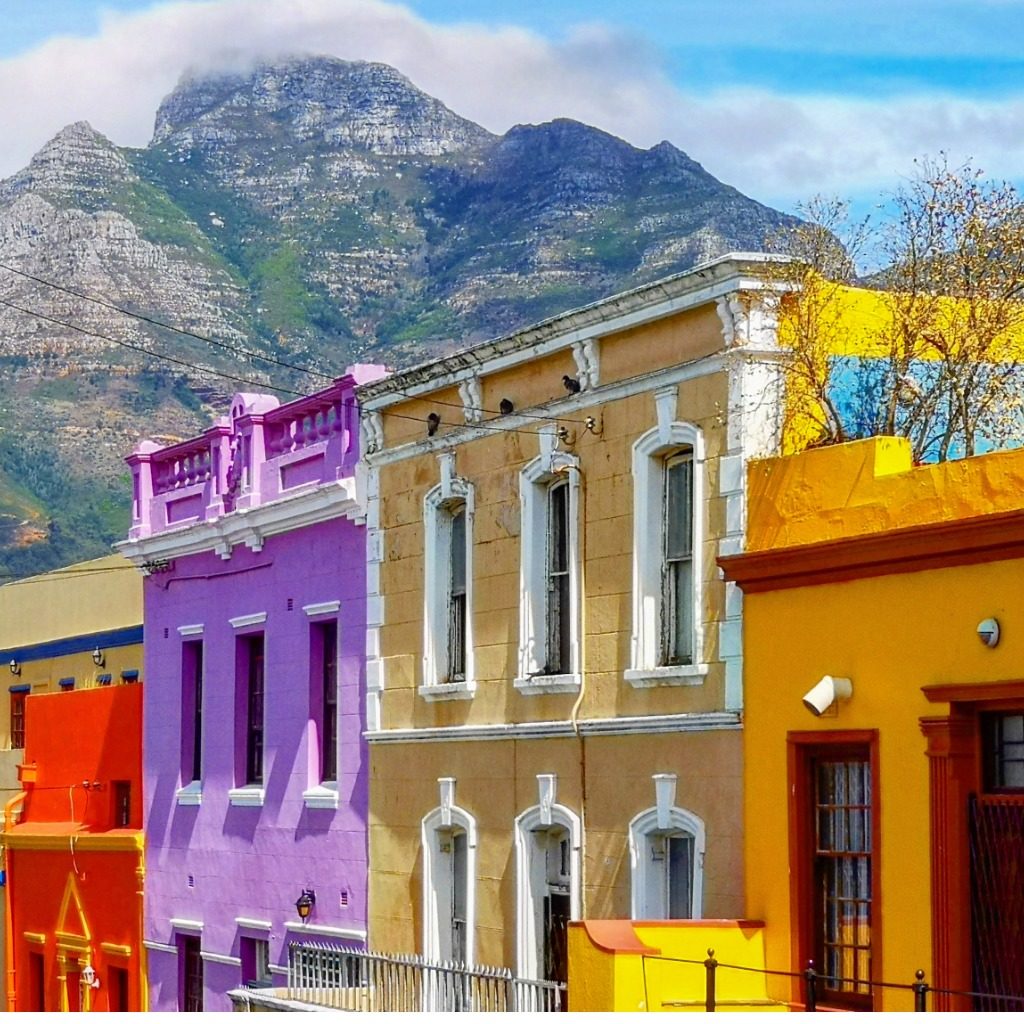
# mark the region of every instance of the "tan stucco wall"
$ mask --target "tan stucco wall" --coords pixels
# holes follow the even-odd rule
[[[381,631],[381,652],[384,663],[384,728],[419,727],[486,722],[564,719],[576,700],[575,695],[521,696],[510,684],[516,675],[519,634],[520,520],[519,471],[540,452],[536,430],[492,434],[455,447],[455,472],[475,486],[473,627],[478,691],[472,701],[427,703],[415,691],[422,682],[424,565],[423,496],[441,480],[437,454],[426,453],[380,467],[380,524],[385,537],[380,589],[385,599],[385,624]],[[636,690],[622,681],[630,656],[633,530],[632,445],[639,436],[656,425],[655,402],[649,391],[586,409],[601,423],[599,437],[572,423],[573,438],[563,446],[579,456],[582,480],[583,562],[583,666],[587,679],[578,714],[586,718],[715,710],[723,706],[723,670],[717,658],[717,621],[721,618],[725,590],[716,570],[717,539],[724,531],[724,502],[718,495],[718,463],[722,450],[728,378],[722,372],[679,384],[678,416],[701,427],[705,438],[705,475],[703,508],[704,651],[701,659],[712,666],[703,685]]]
[[[630,861],[627,830],[631,818],[655,805],[653,773],[678,773],[677,803],[703,818],[707,829],[704,893],[704,917],[734,917],[742,915],[741,810],[741,734],[737,729],[669,735],[460,742],[376,745],[371,749],[370,812],[370,942],[374,948],[395,951],[421,950],[423,858],[420,829],[422,818],[438,807],[438,777],[456,777],[455,804],[475,817],[478,829],[476,958],[478,963],[515,966],[516,872],[514,825],[516,816],[538,803],[536,774],[553,773],[558,777],[557,801],[583,817],[582,916],[615,919],[630,916]]]

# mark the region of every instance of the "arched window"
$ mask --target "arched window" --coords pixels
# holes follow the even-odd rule
[[[701,917],[703,901],[703,875],[705,848],[705,825],[698,816],[674,805],[676,777],[666,774],[655,776],[658,805],[639,814],[630,822],[629,835],[632,873],[631,895],[631,916],[636,920],[687,919]]]
[[[429,961],[450,960],[469,965],[474,964],[475,892],[477,833],[474,816],[453,804],[455,779],[438,779],[441,793],[441,805],[424,817],[420,828],[424,858],[423,901],[423,954]]]
[[[538,775],[539,803],[518,815],[515,824],[517,875],[517,968],[520,977],[563,981],[567,979],[567,925],[570,920],[579,920],[580,914],[582,825],[579,816],[571,810],[555,802],[556,776]]]
[[[442,482],[427,493],[424,500],[424,641],[423,682],[419,692],[428,699],[446,699],[472,696],[474,691],[472,625],[474,488],[471,483],[454,476],[454,456],[447,452],[441,459]]]
[[[634,686],[701,683],[708,669],[703,659],[702,582],[701,542],[703,535],[703,438],[696,426],[678,422],[665,422],[641,436],[633,445],[634,525],[633,613],[630,666],[624,677]]]

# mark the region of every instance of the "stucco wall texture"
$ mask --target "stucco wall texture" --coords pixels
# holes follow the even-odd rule
[[[239,545],[227,562],[211,552],[176,559],[173,570],[146,580],[145,823],[149,856],[146,895],[146,938],[172,947],[178,935],[171,918],[202,923],[202,950],[221,959],[205,961],[205,1010],[230,1010],[225,991],[240,984],[240,966],[222,959],[239,957],[241,936],[269,939],[271,964],[287,965],[287,941],[299,938],[295,902],[303,889],[315,889],[316,903],[310,925],[366,930],[366,843],[367,779],[362,737],[365,633],[365,545],[363,529],[345,520],[333,520],[268,538],[259,553]],[[307,808],[301,794],[318,780],[311,778],[315,732],[310,726],[311,621],[303,606],[338,600],[339,668],[338,809]],[[236,636],[261,630],[265,637],[264,806],[231,806],[227,792],[236,785],[235,719]],[[182,644],[201,637],[179,635],[178,626],[201,625],[204,648],[204,737],[201,806],[181,806],[175,798],[181,784]],[[178,958],[172,951],[149,948],[149,967],[152,1009],[175,1009],[178,997]],[[265,611],[266,621],[243,629],[232,628],[229,619]],[[271,923],[270,929],[254,931],[236,923],[238,917]]]

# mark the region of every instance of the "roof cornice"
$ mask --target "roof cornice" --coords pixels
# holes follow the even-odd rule
[[[930,570],[1020,558],[1024,558],[1024,508],[945,522],[923,524],[874,534],[719,557],[717,561],[727,580],[736,582],[746,594],[818,585],[886,575]]]
[[[383,379],[356,387],[360,406],[370,409],[405,400],[409,391],[432,388],[439,377],[451,380],[497,369],[488,365],[498,360],[516,362],[536,358],[539,348],[549,349],[567,346],[575,342],[604,335],[707,303],[730,293],[761,290],[768,287],[763,269],[767,264],[785,261],[787,257],[763,253],[732,253],[681,273],[658,280],[558,315],[517,331],[417,365]]]

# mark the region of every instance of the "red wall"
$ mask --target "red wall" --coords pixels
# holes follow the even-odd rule
[[[25,763],[38,765],[34,782],[25,784],[26,795],[19,822],[11,831],[19,846],[8,850],[7,897],[10,903],[15,1010],[38,1009],[38,977],[33,974],[31,954],[43,954],[43,984],[46,1010],[61,1009],[58,961],[62,906],[70,879],[75,882],[82,915],[72,900],[61,930],[85,941],[86,949],[78,950],[74,941],[66,944],[69,973],[88,962],[95,970],[101,986],[90,991],[92,1010],[111,1010],[111,967],[127,970],[127,1010],[141,1009],[140,959],[143,954],[140,921],[139,870],[143,856],[138,850],[114,851],[89,849],[91,837],[114,837],[141,830],[141,731],[142,685],[121,685],[61,693],[34,695],[26,699],[26,730]],[[131,783],[131,803],[128,828],[114,828],[114,781]],[[131,947],[129,956],[105,952],[102,943]],[[27,941],[25,932],[45,936],[45,943]],[[52,847],[48,849],[31,849],[34,842]],[[75,984],[70,1005],[81,990]]]

